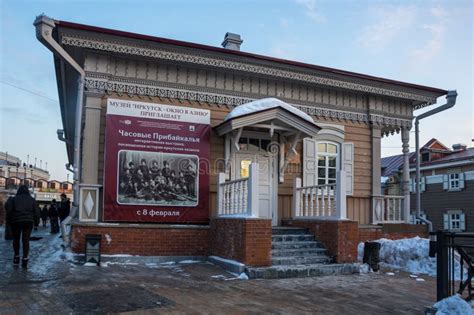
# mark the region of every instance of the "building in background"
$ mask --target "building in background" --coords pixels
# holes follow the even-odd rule
[[[28,186],[32,195],[34,196],[39,205],[51,203],[52,199],[60,200],[60,194],[65,193],[67,197],[72,200],[73,196],[72,183],[68,181],[64,181],[50,180],[50,173],[45,169],[38,167],[33,164],[28,164],[24,162],[19,158],[6,152],[0,152],[0,225],[2,225],[5,218],[3,205],[8,197],[14,195],[20,185],[24,184]]]
[[[420,148],[421,165],[420,189],[421,195],[421,215],[432,222],[434,230],[441,229],[456,231],[465,231],[474,232],[474,147],[469,148],[462,144],[455,144],[450,148],[434,138]],[[397,195],[401,190],[401,179],[402,155],[389,156],[382,159],[382,187],[386,195]],[[415,166],[416,158],[415,153],[410,153],[410,186],[411,210],[413,214],[416,210],[416,186],[415,182],[416,172]],[[412,223],[418,223],[414,216],[412,216]]]
[[[17,157],[12,155],[7,152],[0,152],[0,176],[7,177],[14,177],[22,179],[43,180],[49,181],[50,175],[46,168],[38,167],[36,163],[32,164],[28,161],[26,162]]]

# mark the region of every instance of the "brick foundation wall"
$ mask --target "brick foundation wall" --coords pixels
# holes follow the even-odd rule
[[[386,224],[382,226],[368,227],[359,227],[356,221],[297,220],[296,220],[284,220],[281,225],[306,228],[320,241],[324,244],[330,256],[334,258],[335,262],[340,263],[357,261],[357,246],[361,242],[383,238],[394,239],[410,238],[415,236],[428,237],[428,227],[424,225],[396,224]]]
[[[72,251],[76,253],[84,253],[85,249],[85,236],[88,234],[102,234],[101,249],[102,254],[124,254],[150,256],[207,256],[209,253],[209,226],[180,226],[180,227],[164,225],[138,224],[140,225],[120,224],[115,225],[99,224],[84,224],[81,223],[72,225],[72,234],[71,243]]]
[[[378,227],[359,227],[359,242],[363,242],[383,238],[391,239],[394,240],[399,239],[416,237],[417,236],[426,238],[429,236],[428,229],[427,225],[398,224],[397,224],[385,224]]]
[[[238,261],[250,266],[271,266],[271,245],[272,235],[271,220],[267,219],[222,218],[213,218],[210,223],[210,242],[211,246],[210,251],[211,255],[217,256]]]

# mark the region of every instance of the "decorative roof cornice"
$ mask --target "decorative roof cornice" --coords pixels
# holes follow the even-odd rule
[[[307,72],[290,70],[272,66],[249,62],[244,62],[216,56],[208,56],[164,48],[156,46],[142,45],[123,41],[103,39],[91,38],[74,34],[63,33],[61,37],[61,44],[69,46],[91,49],[102,51],[153,58],[175,62],[189,63],[204,66],[214,67],[233,71],[237,71],[273,77],[281,79],[298,81],[306,83],[367,93],[421,102],[416,108],[430,105],[436,102],[436,97],[418,94],[407,91],[387,89],[360,83],[331,78]]]
[[[91,73],[87,73],[85,84],[86,90],[102,93],[116,93],[120,95],[125,94],[131,97],[136,95],[140,97],[155,97],[184,100],[202,103],[207,103],[211,105],[226,106],[230,108],[258,99],[242,95],[213,93],[209,91],[201,90],[192,90],[188,88],[177,87],[161,84],[155,81],[151,81],[132,79],[128,79],[113,77],[113,78],[95,75]],[[334,120],[344,120],[366,124],[370,124],[395,130],[401,128],[411,128],[411,119],[405,119],[393,117],[388,117],[381,115],[369,114],[344,110],[337,110],[300,104],[289,101],[289,104],[313,116]]]

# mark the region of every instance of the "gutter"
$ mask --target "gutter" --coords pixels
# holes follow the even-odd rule
[[[80,75],[77,84],[77,90],[78,90],[75,115],[74,153],[73,158],[73,192],[74,190],[73,203],[69,216],[61,222],[61,232],[63,237],[63,241],[68,245],[70,241],[69,234],[70,230],[67,226],[73,219],[77,217],[79,206],[79,185],[81,178],[81,145],[82,123],[83,95],[84,90],[85,72],[83,68],[66,52],[52,36],[54,29],[56,25],[54,20],[44,15],[40,15],[35,20],[33,24],[36,29],[36,38],[53,53],[53,55],[59,58],[64,62],[68,64]]]
[[[415,119],[415,133],[416,147],[415,151],[416,161],[416,196],[416,218],[425,223],[429,226],[429,232],[432,232],[432,222],[428,220],[421,217],[421,206],[420,181],[420,167],[419,132],[419,122],[420,120],[436,114],[452,107],[456,104],[457,92],[454,90],[449,90],[446,97],[447,102],[443,105],[419,115]]]

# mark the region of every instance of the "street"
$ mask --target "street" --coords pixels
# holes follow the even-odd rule
[[[90,267],[73,261],[73,255],[63,253],[58,235],[49,235],[49,229],[40,228],[32,235],[44,238],[31,243],[30,269],[13,268],[11,260],[12,255],[11,241],[0,240],[1,255],[0,300],[0,313],[22,313],[26,312],[41,313],[55,312],[76,313],[90,312],[113,313],[127,312],[194,313],[292,313],[322,313],[345,314],[352,312],[359,314],[420,314],[426,306],[433,304],[435,296],[435,278],[421,277],[426,281],[416,281],[400,271],[391,276],[384,273],[373,273],[349,276],[333,276],[309,278],[266,280],[240,280],[218,267],[206,262],[170,263],[161,264],[155,263],[125,262],[103,263],[103,267]]]

